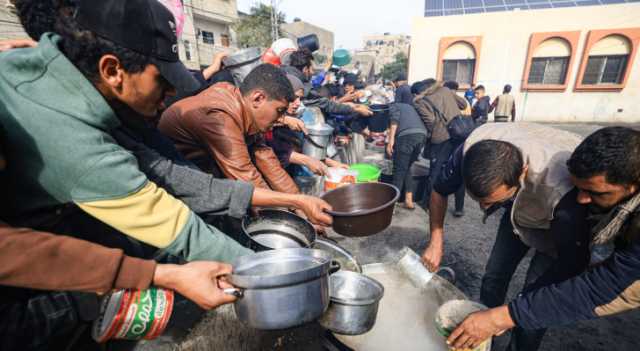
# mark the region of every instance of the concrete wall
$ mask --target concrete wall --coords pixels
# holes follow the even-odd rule
[[[238,20],[237,5],[236,0],[184,0],[186,18],[184,31],[179,44],[180,56],[185,65],[192,69],[200,69],[201,67],[210,65],[215,54],[221,51],[233,51],[238,48],[235,43],[235,35],[230,26]],[[199,33],[203,30],[214,33],[214,44],[204,43],[202,35]],[[230,39],[230,47],[223,46],[221,39],[223,34],[229,35]],[[191,50],[191,60],[187,60],[186,53],[186,46],[185,41],[189,42]]]
[[[519,114],[518,119],[533,121],[576,122],[640,122],[640,56],[636,55],[634,61],[629,63],[630,73],[624,90],[605,92],[575,92],[574,90],[589,30],[631,28],[640,28],[640,3],[625,4],[489,13],[454,16],[417,18],[413,20],[409,80],[414,81],[437,76],[440,38],[461,36],[482,38],[476,82],[486,86],[491,97],[498,95],[505,84],[512,84]],[[567,76],[568,86],[564,92],[525,92],[521,91],[530,38],[533,32],[581,31],[573,65]]]
[[[317,52],[329,58],[333,55],[334,45],[334,36],[333,32],[303,21],[296,21],[298,22],[286,23],[280,25],[283,32],[281,36],[290,38],[296,40],[301,37],[311,34],[317,34],[320,44],[320,48]]]

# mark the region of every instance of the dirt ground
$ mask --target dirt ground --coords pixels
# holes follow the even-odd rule
[[[480,207],[468,198],[465,204],[465,217],[456,219],[449,213],[446,222],[444,266],[452,268],[457,274],[456,286],[472,299],[478,300],[481,278],[484,272],[484,267],[492,247],[501,213],[497,213],[488,219],[487,224],[482,224]],[[570,327],[550,329],[544,339],[540,350],[550,351],[595,350],[638,350],[640,343],[638,328],[640,324],[640,311],[636,310],[622,315],[585,322]],[[395,211],[393,224],[383,232],[368,238],[347,238],[333,234],[329,235],[354,254],[362,264],[391,261],[403,247],[407,246],[421,254],[428,242],[428,214],[421,208],[411,211],[398,206]],[[233,313],[230,308],[210,314],[207,321],[201,323],[180,350],[224,350],[248,349],[241,345],[228,348],[223,335],[216,335],[218,342],[211,342],[211,337],[222,323],[232,330],[238,328],[228,324],[228,317],[225,322],[220,322],[220,314],[226,314],[233,320]],[[529,257],[520,266],[516,273],[509,290],[509,298],[513,298],[521,288]],[[599,126],[580,124],[573,125],[556,125],[556,127],[569,130],[585,136],[594,131]],[[283,348],[289,350],[322,350],[320,345],[299,344]],[[506,335],[495,339],[493,351],[503,351],[510,336]],[[251,333],[243,336],[249,339],[264,337],[259,334]],[[277,339],[268,349],[282,349]],[[319,331],[314,329],[309,331],[309,339]],[[450,201],[450,211],[454,201]],[[200,340],[206,335],[208,340]]]
[[[488,219],[486,224],[482,224],[482,214],[477,204],[467,197],[465,204],[465,216],[461,218],[454,218],[449,211],[446,221],[444,266],[452,267],[457,274],[457,281],[455,285],[471,298],[477,300],[479,296],[480,281],[494,241],[499,219],[501,214],[497,213]],[[640,348],[640,336],[637,329],[640,324],[640,309],[617,316],[579,323],[573,326],[562,328],[553,328],[548,331],[539,350],[550,351],[562,350],[567,351],[596,351],[605,350],[634,351]],[[398,206],[391,227],[384,232],[372,237],[360,239],[352,239],[340,237],[333,237],[341,244],[353,252],[364,264],[389,260],[393,253],[407,246],[421,253],[428,243],[428,214],[420,208],[410,212]],[[509,290],[509,298],[514,297],[522,287],[528,260],[524,260],[516,273]],[[596,130],[600,126],[580,124],[553,125],[585,136]],[[506,335],[495,340],[494,351],[502,351],[510,337]],[[453,200],[450,200],[450,211],[453,211]]]

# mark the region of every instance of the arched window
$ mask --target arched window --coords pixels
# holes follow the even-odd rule
[[[617,84],[621,84],[624,78],[632,48],[632,44],[625,36],[619,35],[611,35],[603,38],[594,44],[589,52],[587,63],[582,80],[582,85]]]
[[[442,60],[443,73],[442,77],[444,81],[455,81],[462,85],[468,85],[473,83],[476,60],[476,54],[473,46],[465,41],[459,41],[448,47],[444,53]]]
[[[572,54],[571,50],[571,46],[569,42],[562,38],[554,37],[546,40],[537,46],[532,56],[529,74],[527,83],[530,85],[564,85],[566,81],[570,59]]]

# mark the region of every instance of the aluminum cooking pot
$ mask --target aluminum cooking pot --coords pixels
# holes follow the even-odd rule
[[[384,288],[378,281],[359,273],[345,271],[341,271],[334,274],[330,277],[330,296],[331,302],[328,310],[319,321],[323,327],[337,334],[350,335],[360,335],[365,333],[372,329],[375,324],[378,310],[378,305],[384,294]]]
[[[332,140],[334,128],[327,124],[316,124],[307,126],[308,133],[305,137],[305,141],[303,145],[303,154],[314,158],[318,160],[325,160],[327,153],[327,148]]]
[[[332,269],[330,254],[320,250],[306,249],[281,249],[262,252],[242,257],[233,262],[234,270],[228,281],[238,289],[225,289],[225,293],[234,295],[238,297],[234,305],[235,312],[238,318],[252,328],[264,330],[272,330],[285,329],[301,325],[319,318],[327,310],[329,303],[329,274]],[[334,271],[340,267],[333,267]]]
[[[297,215],[288,211],[272,209],[263,209],[258,212],[257,216],[253,217],[248,216],[243,219],[242,226],[243,231],[247,238],[249,248],[255,251],[262,251],[274,249],[293,248],[307,248],[312,247],[316,240],[316,230],[308,221]]]

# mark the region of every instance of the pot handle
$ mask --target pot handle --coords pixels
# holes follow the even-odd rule
[[[334,260],[332,260],[330,264],[329,273],[329,275],[333,274],[337,272],[341,269],[341,265],[338,261]]]
[[[446,272],[450,277],[450,279],[447,279],[453,284],[457,283],[456,282],[456,274],[454,270],[452,268],[448,267],[440,267],[436,272],[436,274],[439,274],[441,272]]]
[[[242,298],[244,294],[244,290],[236,288],[227,288],[223,290],[224,293],[228,295],[232,295],[236,297],[237,298]]]

